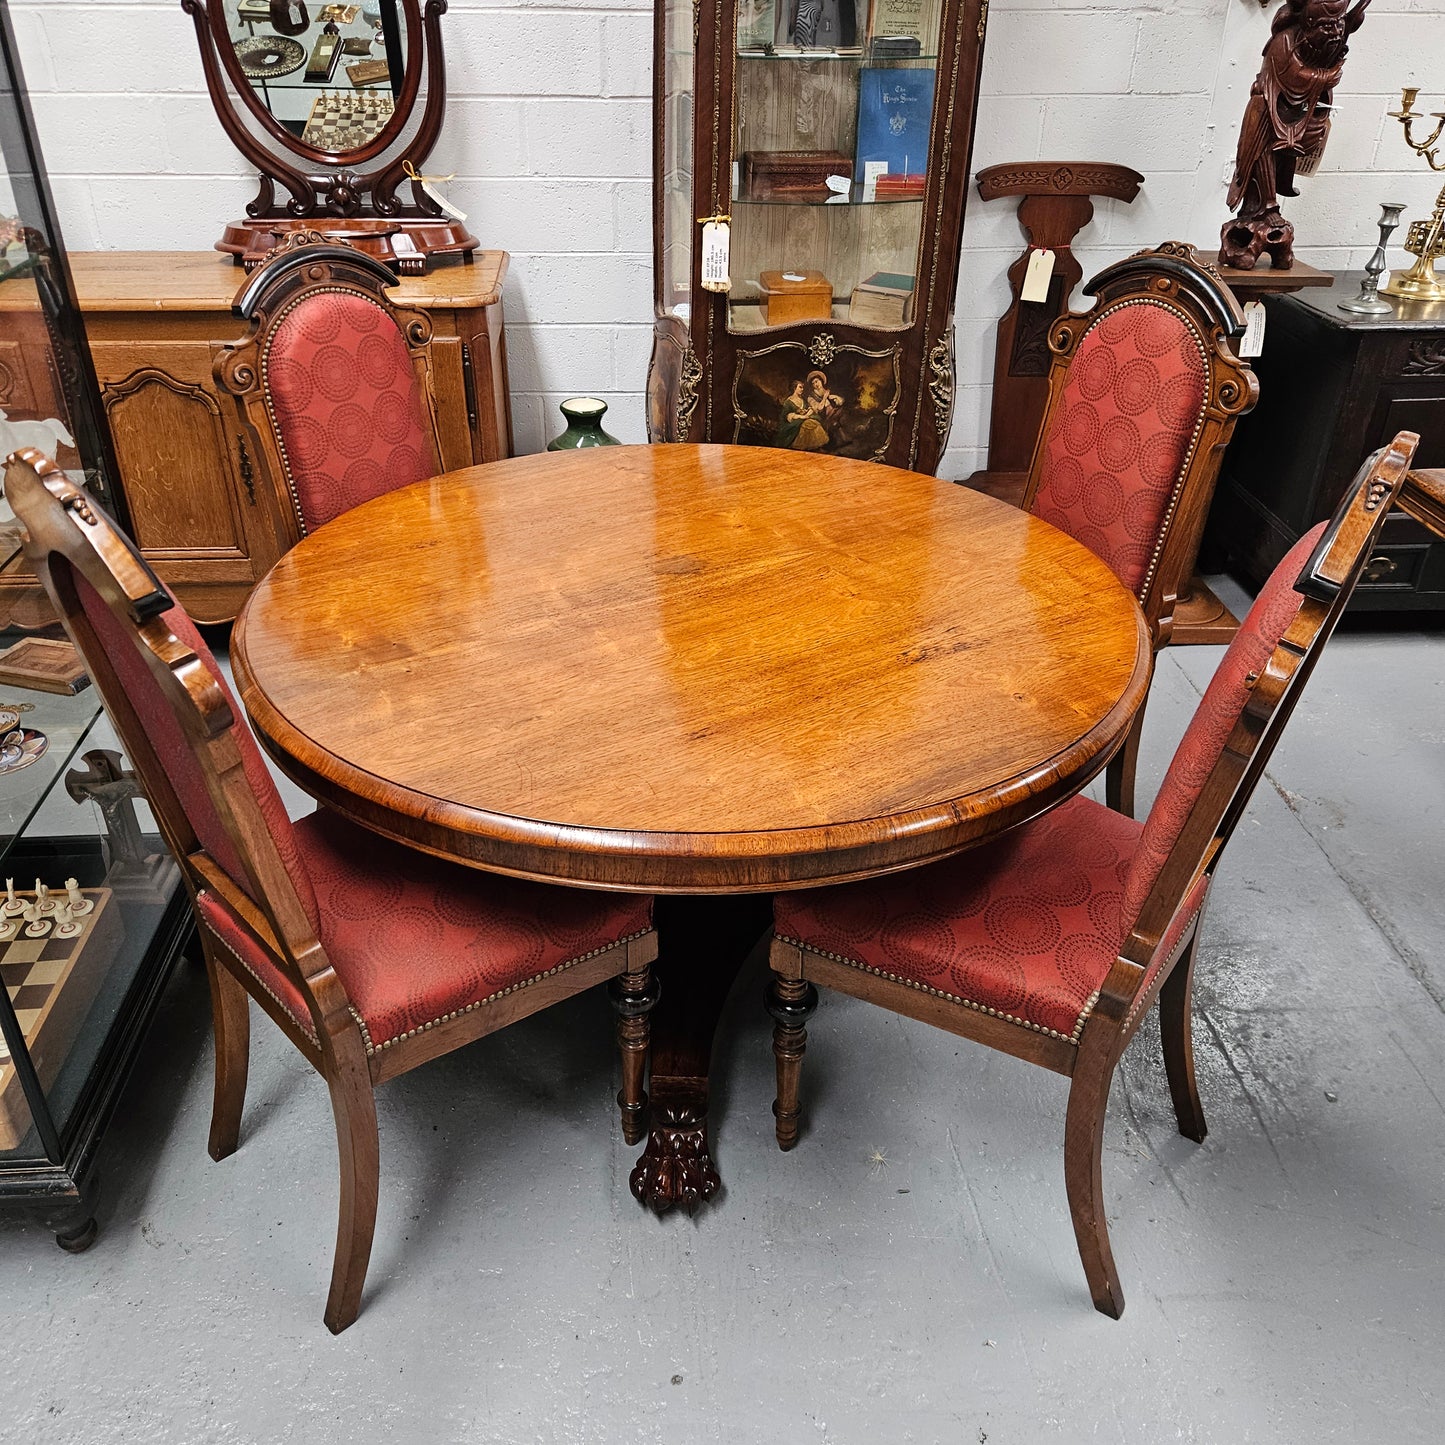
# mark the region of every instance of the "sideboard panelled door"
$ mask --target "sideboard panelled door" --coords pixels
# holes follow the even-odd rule
[[[136,540],[169,584],[183,590],[192,611],[203,620],[220,620],[234,615],[255,581],[281,554],[280,534],[264,488],[256,486],[255,460],[227,398],[217,394],[210,371],[217,348],[205,341],[135,345],[101,342],[91,345],[103,400],[125,486]]]
[[[934,472],[953,421],[953,312],[988,0],[705,0],[656,0],[654,87],[654,253],[656,318],[648,394],[649,433],[654,441],[736,442],[868,459]],[[706,225],[728,231],[727,288],[709,286]]]

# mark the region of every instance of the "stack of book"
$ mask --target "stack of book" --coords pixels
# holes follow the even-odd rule
[[[905,325],[910,320],[915,283],[914,276],[897,273],[876,272],[857,285],[852,292],[849,309],[849,320],[855,324],[871,326]]]

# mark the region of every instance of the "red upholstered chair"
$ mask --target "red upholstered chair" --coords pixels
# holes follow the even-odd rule
[[[1098,303],[1089,312],[1065,314],[1050,329],[1050,393],[1023,500],[1024,507],[1095,551],[1142,603],[1156,652],[1170,641],[1175,602],[1190,578],[1225,447],[1238,417],[1252,407],[1259,391],[1253,372],[1229,346],[1244,330],[1244,316],[1232,294],[1211,269],[1195,263],[1188,245],[1171,242],[1105,269],[1084,288]],[[1136,763],[1144,711],[1142,706],[1121,750],[1107,767],[1106,786],[1109,805],[1132,817]]]
[[[393,307],[385,292],[396,280],[379,261],[315,232],[296,232],[246,281],[232,308],[237,317],[251,322],[245,337],[219,354],[213,368],[218,385],[236,398],[242,428],[260,459],[263,485],[258,489],[273,513],[282,551],[330,519],[371,498],[443,471],[432,392],[429,347],[433,325],[425,312]]]
[[[374,1086],[529,1014],[610,978],[623,1058],[622,1117],[629,1143],[641,1140],[648,1011],[657,997],[649,965],[656,956],[651,899],[520,882],[446,863],[384,840],[322,809],[292,824],[227,684],[191,622],[127,540],[62,472],[36,451],[10,458],[5,480],[6,496],[28,533],[27,553],[87,665],[191,892],[211,983],[217,1072],[209,1152],[219,1161],[237,1147],[247,1076],[250,995],[322,1075],[331,1093],[340,1155],[340,1221],[325,1323],[339,1332],[357,1315],[372,1241],[380,1176]]]
[[[1364,466],[1332,522],[1317,526],[1280,562],[1227,651],[1172,761],[1149,817],[1141,824],[1082,796],[972,852],[922,868],[850,885],[776,895],[769,1010],[775,1020],[777,1140],[784,1150],[795,1144],[799,1125],[799,1075],[818,982],[1066,1074],[1071,1079],[1065,1129],[1065,1181],[1078,1244],[1096,1307],[1116,1317],[1124,1307],[1102,1202],[1101,1155],[1106,1104],[1115,1064],[1157,996],[1164,1060],[1180,1131],[1196,1141],[1206,1134],[1191,1057],[1191,992],[1199,921],[1215,868],[1325,642],[1345,605],[1403,480],[1418,438],[1406,432]],[[1434,488],[1439,520],[1445,526],[1445,484]]]

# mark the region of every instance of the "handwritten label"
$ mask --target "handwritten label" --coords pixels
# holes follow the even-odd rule
[[[715,292],[727,293],[731,290],[731,282],[729,272],[730,228],[727,222],[711,220],[704,223],[702,237],[701,271],[703,288]]]
[[[1031,251],[1019,299],[1029,302],[1044,302],[1048,300],[1049,287],[1056,260],[1055,252],[1049,249]]]
[[[1266,313],[1262,301],[1250,301],[1245,306],[1246,328],[1239,347],[1240,358],[1256,358],[1262,354],[1265,333]]]

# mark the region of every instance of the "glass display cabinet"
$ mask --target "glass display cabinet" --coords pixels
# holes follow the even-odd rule
[[[655,337],[647,392],[651,440],[730,442],[823,452],[933,472],[949,433],[953,401],[952,315],[988,0],[655,0]]]
[[[188,899],[116,744],[96,695],[20,552],[20,528],[0,501],[0,981],[0,1206],[20,1205],[44,1213],[63,1248],[81,1250],[93,1240],[94,1156],[170,969],[192,932]],[[21,78],[7,10],[0,5],[0,148],[5,164],[0,173],[0,460],[16,449],[33,446],[51,455],[104,505],[124,517],[99,399]]]

